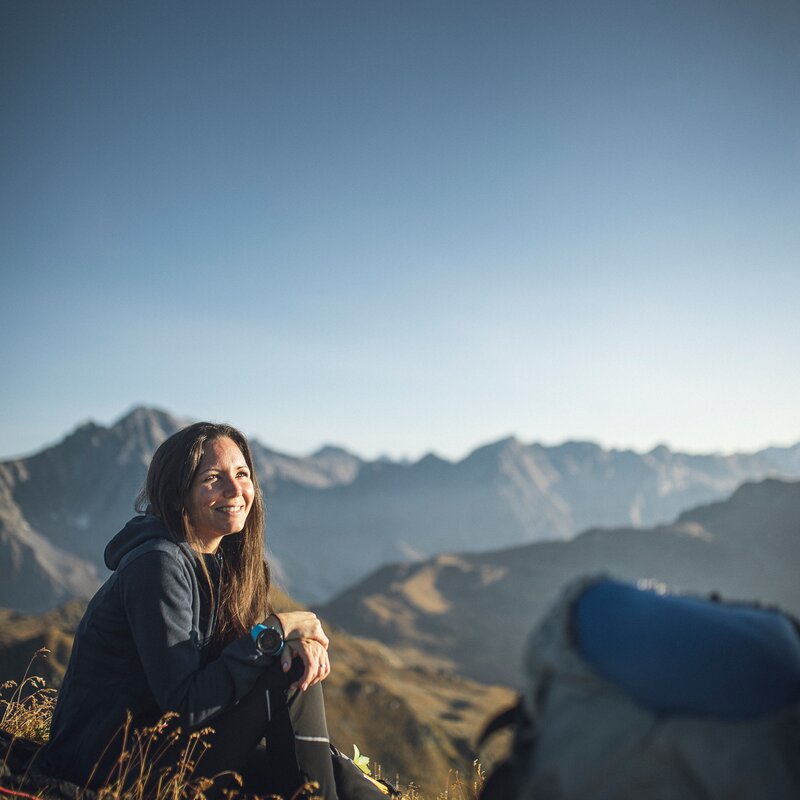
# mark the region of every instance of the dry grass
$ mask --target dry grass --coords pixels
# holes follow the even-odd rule
[[[206,800],[206,793],[217,780],[226,780],[231,787],[224,792],[228,800],[240,797],[241,777],[234,773],[223,773],[212,778],[194,777],[194,772],[204,753],[210,746],[205,738],[211,729],[207,728],[191,733],[180,750],[177,763],[174,758],[175,746],[182,739],[176,713],[167,713],[156,725],[139,730],[133,728],[129,716],[123,729],[123,745],[121,754],[104,785],[97,790],[98,800]],[[47,687],[41,677],[29,673],[36,659],[46,657],[49,651],[42,647],[32,658],[21,681],[7,681],[0,686],[0,728],[13,736],[43,743],[47,740],[57,692]],[[444,790],[436,796],[436,800],[477,800],[485,777],[480,765],[476,760],[473,774],[462,779],[457,771],[451,773]],[[308,784],[297,791],[290,800],[318,800],[315,784]],[[404,786],[401,800],[427,800],[416,785]],[[47,789],[38,789],[35,797],[47,800]],[[380,765],[375,765],[374,777],[383,778]],[[164,762],[169,753],[169,763]],[[270,800],[282,800],[274,796]]]
[[[474,772],[469,778],[462,778],[457,770],[453,772],[448,777],[445,789],[436,796],[436,800],[478,800],[485,778],[481,765],[476,761],[473,766]],[[401,800],[426,800],[426,796],[420,792],[419,788],[412,784],[403,788]]]
[[[148,797],[157,800],[179,800],[183,798],[205,798],[205,792],[213,785],[214,780],[210,778],[193,777],[193,773],[200,758],[209,745],[202,739],[209,731],[204,729],[191,734],[180,752],[177,762],[164,765],[164,757],[180,739],[181,731],[174,723],[178,715],[171,713],[164,716],[156,725],[139,730],[132,728],[130,715],[124,727],[122,751],[104,786],[98,790],[99,798],[121,800],[143,800]]]
[[[477,760],[473,762],[473,771],[471,775],[461,779],[458,772],[455,773],[452,782],[449,779],[446,789],[438,796],[437,800],[477,800],[485,781],[486,774]]]
[[[473,764],[473,771],[471,775],[462,778],[458,771],[454,771],[449,775],[445,789],[436,796],[436,800],[478,800],[486,775],[480,763],[476,760]],[[420,792],[419,787],[412,784],[403,788],[401,800],[426,800],[426,796]]]
[[[40,743],[46,741],[49,731],[50,721],[55,703],[56,691],[46,687],[43,678],[30,674],[30,669],[36,659],[45,657],[49,652],[46,648],[42,648],[33,655],[25,674],[20,682],[10,680],[0,685],[0,693],[6,693],[7,697],[0,696],[0,708],[2,712],[0,719],[0,727],[12,736],[29,739]]]

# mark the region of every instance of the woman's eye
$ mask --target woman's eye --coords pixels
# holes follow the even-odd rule
[[[250,478],[249,477],[249,472],[247,471],[241,471],[238,473],[238,477]]]

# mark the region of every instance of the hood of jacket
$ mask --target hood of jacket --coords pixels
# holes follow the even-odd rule
[[[149,514],[134,517],[113,537],[106,547],[104,553],[104,560],[107,567],[112,570],[116,569],[123,558],[126,554],[143,543],[152,539],[164,539],[175,542],[175,538],[171,534],[161,518]],[[187,545],[181,549],[188,550],[191,554],[191,549]]]

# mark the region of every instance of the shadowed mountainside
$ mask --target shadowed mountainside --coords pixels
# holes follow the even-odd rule
[[[424,562],[383,567],[318,610],[319,614],[354,633],[381,640],[408,662],[433,662],[478,680],[518,685],[522,650],[526,636],[568,580],[578,575],[605,572],[629,579],[656,579],[683,589],[701,592],[719,591],[724,597],[775,603],[800,616],[800,484],[769,480],[740,487],[729,500],[694,509],[681,515],[674,524],[645,530],[623,529],[592,529],[568,542],[545,542],[480,554],[440,555]]]
[[[440,552],[477,551],[538,541],[567,539],[588,526],[643,526],[668,521],[688,507],[724,497],[744,481],[769,476],[800,479],[800,445],[731,456],[678,454],[662,446],[647,453],[607,450],[586,441],[547,447],[510,438],[478,448],[457,464],[429,455],[414,463],[366,462],[340,448],[326,447],[305,458],[277,453],[254,440],[252,444],[256,469],[267,496],[268,540],[276,573],[292,594],[305,601],[322,602],[382,564],[426,558]],[[87,422],[56,445],[31,456],[0,463],[0,605],[40,612],[72,597],[90,595],[106,573],[101,558],[106,543],[130,516],[154,448],[187,422],[157,409],[136,408],[109,428]]]
[[[0,464],[0,542],[11,557],[9,563],[4,559],[0,604],[27,610],[43,610],[72,597],[90,596],[99,584],[98,574],[103,574],[102,553],[110,532],[119,529],[119,520],[130,517],[135,498],[141,488],[149,459],[158,443],[181,427],[183,423],[167,414],[138,408],[109,429],[87,422],[58,444],[29,457]],[[9,582],[16,581],[19,590]]]
[[[392,780],[397,772],[404,782],[412,781],[433,791],[444,785],[450,769],[457,768],[465,775],[471,767],[473,757],[471,748],[482,726],[490,715],[513,701],[512,691],[500,686],[487,686],[425,666],[407,667],[384,645],[348,635],[325,625],[332,638],[331,651],[332,673],[325,682],[327,716],[334,744],[347,754],[352,755],[354,743]],[[42,675],[50,686],[59,686],[69,658],[74,631],[86,605],[80,600],[36,617],[0,608],[0,680],[21,679],[32,655],[42,646],[52,651],[48,657],[34,661],[32,674]],[[276,592],[276,608],[299,608],[297,604]]]

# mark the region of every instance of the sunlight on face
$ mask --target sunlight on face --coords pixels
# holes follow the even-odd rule
[[[214,553],[224,536],[240,532],[244,526],[254,500],[254,490],[249,467],[239,447],[230,438],[220,438],[206,443],[203,455],[186,501],[186,508],[193,533],[200,543],[203,552]]]

